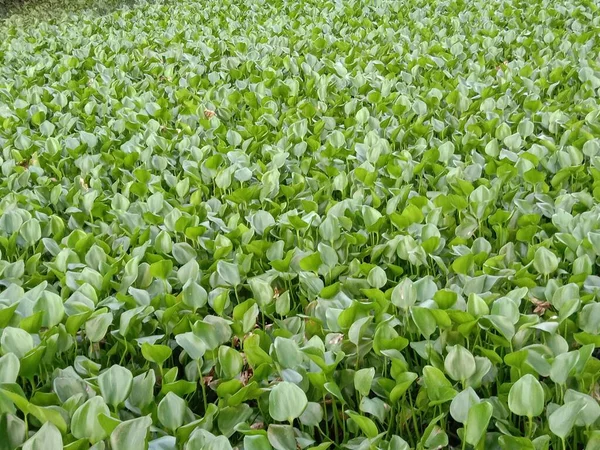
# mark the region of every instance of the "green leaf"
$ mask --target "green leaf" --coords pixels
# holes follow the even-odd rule
[[[208,300],[208,294],[204,288],[200,285],[194,281],[190,279],[185,283],[183,287],[182,298],[183,303],[189,306],[195,310],[201,308],[205,306]]]
[[[567,403],[557,409],[548,416],[548,423],[549,427],[553,434],[554,434],[564,440],[570,433],[581,411],[586,407],[586,403],[581,399]]]
[[[89,340],[94,343],[99,342],[104,338],[109,328],[113,321],[113,314],[109,312],[101,314],[99,314],[93,317],[85,322],[85,329],[86,335]]]
[[[63,440],[60,432],[51,422],[47,422],[28,440],[23,445],[23,450],[62,450],[63,446]]]
[[[277,336],[274,340],[274,347],[277,359],[283,368],[294,368],[303,362],[303,356],[297,344],[294,340]]]
[[[589,439],[585,448],[585,450],[593,450],[597,448],[600,443],[600,431],[598,430],[591,430]]]
[[[152,370],[141,374],[133,378],[131,392],[128,401],[134,406],[142,410],[152,404],[154,400],[154,390],[156,379],[155,372]]]
[[[163,384],[161,389],[161,393],[165,394],[171,391],[181,397],[191,394],[195,392],[197,388],[197,384],[193,382],[184,380],[179,380],[177,381]]]
[[[275,225],[275,220],[271,214],[268,211],[260,210],[253,215],[251,219],[251,223],[255,231],[260,235],[264,234],[267,229]]]
[[[163,426],[172,431],[174,431],[184,424],[185,415],[187,407],[184,400],[172,392],[168,392],[158,405],[157,410],[157,415],[158,419]]]
[[[474,259],[472,254],[468,254],[459,257],[454,260],[451,265],[453,270],[457,273],[465,275],[469,274],[473,265],[473,261]]]
[[[296,450],[296,442],[294,433],[294,429],[289,425],[282,425],[270,424],[268,428],[267,433],[268,440],[274,449],[279,450]]]
[[[274,420],[281,421],[287,421],[291,423],[295,419],[301,416],[307,406],[308,400],[303,390],[293,383],[283,381],[279,383],[272,388],[269,397],[269,414]]]
[[[400,437],[396,435],[393,435],[391,439],[390,438],[389,450],[410,450],[410,446],[409,445],[405,440]]]
[[[362,107],[357,113],[355,118],[356,118],[357,123],[361,124],[365,124],[367,121],[370,115],[369,111],[366,107]]]
[[[323,386],[327,392],[328,392],[341,402],[342,404],[346,403],[342,393],[338,385],[334,382],[326,382]]]
[[[543,389],[539,381],[530,374],[526,374],[514,383],[510,389],[508,399],[508,405],[511,412],[520,416],[535,417],[541,414],[543,410],[545,398]]]
[[[218,359],[222,375],[224,379],[230,379],[240,374],[242,370],[243,366],[243,360],[241,355],[237,351],[230,347],[224,346],[220,346],[218,353]]]
[[[579,327],[585,332],[592,334],[600,334],[600,303],[595,302],[584,305],[579,314]]]
[[[359,427],[365,436],[369,438],[373,438],[378,435],[378,430],[376,424],[370,419],[352,411],[348,410],[347,409],[346,413]]]
[[[436,425],[431,431],[428,435],[424,445],[426,449],[427,448],[443,448],[448,446],[449,441],[447,433],[440,427]]]
[[[396,377],[396,384],[391,391],[389,396],[392,403],[396,403],[406,392],[408,389],[418,377],[417,373],[409,372],[405,372],[400,374]]]
[[[300,260],[300,266],[302,270],[317,272],[322,263],[321,256],[318,252],[305,257]]]
[[[20,229],[20,234],[28,246],[32,246],[38,243],[41,238],[41,229],[38,219],[32,218],[23,223]]]
[[[456,395],[452,400],[450,407],[450,414],[454,420],[464,425],[466,424],[469,416],[469,412],[473,406],[479,404],[480,400],[476,392],[471,387],[467,387],[466,389]]]
[[[573,352],[564,353],[557,356],[552,363],[549,374],[551,379],[556,383],[561,385],[565,384],[568,378],[575,367],[579,359],[579,352],[575,351],[571,351]]]
[[[600,406],[596,400],[589,395],[570,389],[566,391],[564,398],[565,404],[580,401],[585,404],[585,408],[578,414],[575,425],[580,426],[591,426],[600,416]]]
[[[262,435],[245,435],[243,442],[244,449],[249,450],[272,450],[272,447],[267,437]]]
[[[164,259],[156,262],[150,265],[150,272],[151,276],[164,280],[166,280],[170,274],[173,269],[173,261]]]
[[[20,359],[24,357],[29,352],[34,348],[34,342],[32,336],[27,332],[19,328],[7,327],[2,332],[2,336],[0,339],[0,344],[2,347],[3,353],[7,353],[12,352]]]
[[[219,261],[217,264],[217,272],[223,281],[229,286],[235,287],[241,283],[241,281],[238,266],[234,264],[223,261]]]
[[[384,270],[380,266],[376,266],[370,270],[369,275],[368,273],[367,281],[371,287],[378,289],[384,287],[387,282],[387,276]]]
[[[354,377],[354,385],[356,390],[363,396],[367,396],[371,389],[371,385],[375,375],[375,368],[365,368],[359,370],[355,372]]]
[[[119,365],[115,365],[102,373],[98,377],[98,383],[102,396],[107,403],[115,408],[120,404],[123,403],[130,393],[132,388],[133,376],[130,370]]]
[[[416,303],[417,297],[417,292],[414,286],[412,281],[408,278],[404,278],[393,290],[391,296],[391,300],[394,305],[405,310],[412,306]]]
[[[263,310],[268,304],[272,303],[274,296],[274,292],[273,288],[269,282],[265,280],[258,278],[250,278],[248,282],[253,293],[255,299]]]
[[[420,307],[412,307],[411,310],[411,315],[414,321],[422,335],[427,339],[434,333],[437,327],[437,324],[434,316],[429,309],[424,308]]]
[[[50,328],[55,326],[60,323],[63,319],[65,312],[62,299],[59,295],[44,291],[33,307],[33,312],[37,312],[41,311],[43,315],[42,324],[45,327]]]
[[[141,348],[144,358],[149,361],[157,364],[161,366],[171,355],[172,351],[170,347],[164,345],[152,344],[146,342],[143,343]]]
[[[213,439],[209,441],[207,445],[204,448],[207,450],[232,450],[232,447],[227,438],[228,437],[222,436],[218,436]]]
[[[227,140],[230,145],[234,147],[236,147],[240,145],[242,141],[242,139],[241,135],[237,132],[233,130],[228,130],[227,133]]]
[[[468,413],[468,418],[464,428],[466,428],[465,437],[466,442],[476,447],[484,437],[490,420],[492,416],[493,408],[491,404],[487,402],[483,402],[473,405]]]
[[[207,350],[205,342],[193,332],[186,332],[178,335],[174,337],[178,345],[183,348],[186,352],[192,359],[197,360],[201,359]]]
[[[306,407],[303,412],[300,416],[299,419],[302,424],[306,426],[318,426],[323,419],[323,409],[319,403],[312,402],[308,402]]]
[[[93,445],[105,438],[107,434],[99,422],[98,418],[101,414],[110,415],[110,411],[102,397],[96,396],[88,400],[74,412],[71,422],[71,432],[76,439],[88,439]]]
[[[246,403],[242,403],[234,407],[230,407],[220,408],[218,412],[218,427],[222,434],[228,437],[232,436],[234,433],[237,425],[246,421],[253,415],[253,410]]]
[[[110,436],[110,442],[112,450],[142,450],[146,449],[147,435],[152,422],[152,418],[148,416],[142,417],[122,422],[114,429]]]
[[[5,412],[0,418],[0,435],[5,437],[3,442],[0,442],[0,450],[12,450],[18,448],[26,440],[26,427],[24,422],[16,416]],[[52,425],[49,422],[48,425]],[[60,446],[55,448],[61,448]],[[1,398],[0,403],[1,405]]]
[[[110,435],[114,430],[121,422],[120,420],[111,416],[103,414],[99,414],[98,420],[103,428],[107,434],[108,435]]]
[[[534,257],[533,264],[538,273],[544,275],[548,275],[554,272],[558,267],[559,261],[557,257],[551,251],[544,247],[539,247],[536,251]]]
[[[8,353],[0,358],[0,383],[15,383],[19,374],[20,368],[20,362],[17,356],[13,353]]]
[[[499,444],[503,450],[536,450],[536,449],[530,439],[520,437],[506,436],[501,436],[499,439]]]
[[[365,333],[367,328],[373,319],[373,316],[368,316],[355,321],[351,326],[348,332],[348,337],[350,341],[356,346],[360,345]]]
[[[444,361],[444,367],[448,375],[454,380],[463,382],[476,373],[476,364],[475,359],[469,351],[460,345],[456,345],[451,347]]]
[[[451,384],[440,370],[432,366],[425,366],[423,369],[423,379],[427,394],[430,400],[432,405],[442,404],[453,399],[457,394]]]

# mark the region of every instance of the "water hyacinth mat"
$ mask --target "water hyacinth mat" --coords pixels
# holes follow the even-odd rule
[[[52,14],[17,13],[0,24],[0,450],[408,450],[600,450],[600,268],[600,15],[598,2],[585,0],[232,1],[169,0],[95,9],[54,9]]]

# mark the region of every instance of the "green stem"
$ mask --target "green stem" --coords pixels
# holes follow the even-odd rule
[[[203,401],[204,411],[206,414],[207,408],[207,404],[208,406],[207,399],[206,388],[202,374],[202,371],[199,360],[197,360],[197,364],[199,376],[199,379],[201,386]]]
[[[341,417],[343,437],[342,439],[344,444],[346,441],[347,434],[346,429],[346,421],[344,417],[343,416],[343,411],[342,414],[342,419]]]
[[[323,407],[324,411],[325,423],[327,427],[327,434],[329,435],[331,434],[328,416],[328,412],[327,407],[325,395],[323,397]]]
[[[388,439],[391,439],[392,433],[392,424],[396,423],[395,422],[396,411],[396,407],[394,404],[391,409],[390,418],[390,425],[388,429],[387,435]]]
[[[119,365],[123,365],[124,360],[127,353],[127,343],[126,339],[124,339],[125,345],[125,349],[121,357]]]
[[[334,425],[334,442],[339,443],[337,442],[338,432],[338,419],[337,408],[335,400],[335,397],[332,396],[332,409]]]
[[[415,414],[415,409],[413,404],[412,397],[411,393],[408,393],[407,398],[408,396],[411,414],[414,430],[414,436],[418,437],[419,435],[419,431],[417,421]],[[410,435],[412,440],[413,434],[412,436],[412,432]],[[413,442],[416,444],[416,441]]]
[[[317,425],[317,428],[321,436],[324,440],[327,440],[333,443],[332,439],[331,438],[327,432],[327,434],[323,432],[323,431],[319,425]]]

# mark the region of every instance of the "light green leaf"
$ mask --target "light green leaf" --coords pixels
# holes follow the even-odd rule
[[[17,356],[13,353],[8,353],[0,358],[0,383],[15,383],[19,374],[20,366],[20,362]]]
[[[168,429],[174,431],[184,424],[184,420],[187,407],[186,406],[186,402],[181,398],[172,392],[168,392],[158,405],[157,412],[157,416],[160,423]]]
[[[466,430],[465,437],[466,442],[476,447],[485,435],[489,422],[492,416],[493,408],[491,404],[485,401],[472,406],[468,413],[468,418],[465,426]]]
[[[118,365],[114,365],[102,373],[98,377],[98,383],[102,396],[108,404],[116,408],[120,404],[129,396],[132,388],[133,376],[130,370],[124,367]]]
[[[355,372],[354,377],[354,385],[356,390],[363,396],[367,396],[371,389],[371,385],[375,375],[375,368],[365,368],[359,370]]]
[[[63,446],[63,440],[60,432],[51,422],[47,422],[28,440],[23,445],[23,450],[62,450]]]
[[[88,439],[93,445],[105,438],[107,434],[98,420],[100,414],[110,415],[109,409],[101,396],[95,396],[88,400],[75,411],[71,421],[71,432],[76,439]]]
[[[148,430],[152,423],[152,419],[148,416],[142,417],[122,422],[114,429],[110,436],[111,450],[145,450],[146,446]]]
[[[283,381],[277,384],[271,391],[269,395],[269,414],[274,420],[291,422],[295,419],[301,416],[307,406],[308,400],[303,390],[293,383]]]
[[[551,252],[551,251],[544,247],[539,247],[536,251],[534,257],[533,263],[534,267],[540,274],[544,275],[548,275],[554,272],[558,267],[559,261],[555,254]]]
[[[586,408],[586,402],[580,399],[564,404],[549,415],[548,420],[549,428],[554,434],[562,439],[564,439],[570,434],[573,427],[574,426],[579,414]]]
[[[32,336],[24,330],[19,328],[7,327],[2,332],[2,336],[0,340],[0,344],[2,347],[3,353],[13,352],[19,359],[23,358],[26,354],[34,348],[34,342]]]
[[[270,424],[267,431],[267,436],[269,442],[275,450],[296,450],[296,441],[293,427],[289,425],[284,425]]]
[[[508,406],[513,413],[520,416],[535,417],[541,414],[543,410],[545,398],[543,388],[538,380],[530,374],[526,374],[514,383],[511,387],[508,398]]]

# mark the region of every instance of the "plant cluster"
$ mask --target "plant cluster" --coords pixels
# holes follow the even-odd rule
[[[0,411],[0,450],[51,450],[282,450],[533,449],[599,449],[600,245],[600,12],[591,0],[424,0],[182,1],[143,3],[102,16],[80,13],[51,20],[12,18],[0,25]]]

